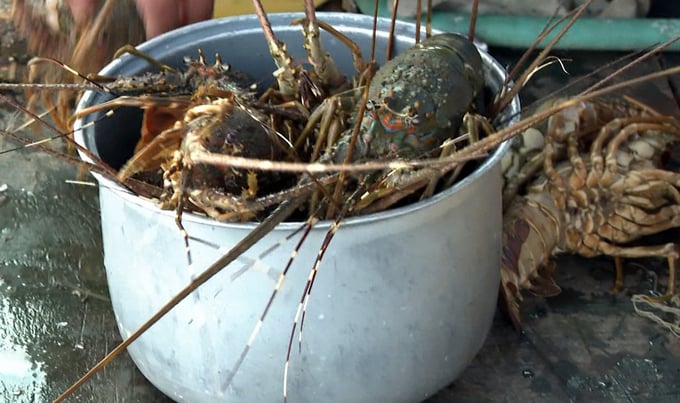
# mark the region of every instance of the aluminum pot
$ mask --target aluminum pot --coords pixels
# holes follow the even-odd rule
[[[481,348],[494,316],[498,291],[501,241],[501,185],[500,160],[508,146],[503,144],[472,173],[451,188],[425,201],[385,212],[344,220],[321,265],[308,308],[300,350],[296,342],[290,362],[288,397],[290,402],[412,402],[424,400],[454,380]],[[330,223],[322,221],[314,226],[293,264],[256,339],[230,384],[226,382],[252,331],[295,244],[297,236],[260,259],[259,254],[300,227],[300,223],[283,223],[184,301],[129,347],[129,354],[143,374],[159,389],[178,402],[272,402],[281,400],[284,363],[290,331],[307,276]],[[160,211],[154,204],[133,195],[111,181],[98,175],[105,263],[112,303],[121,336],[126,338],[197,274],[188,271],[183,242],[171,211]],[[275,69],[255,16],[250,15],[203,22],[167,33],[140,46],[143,51],[168,64],[181,65],[183,56],[195,55],[199,47],[209,56],[219,51],[226,62],[266,83]],[[77,122],[77,141],[117,167],[131,155],[141,114],[137,110],[124,108],[91,128],[80,129],[96,115]],[[197,215],[185,214],[182,221],[190,235],[221,246],[221,250],[200,241],[191,244],[195,267],[202,270],[254,228],[256,224],[221,224]],[[372,17],[340,13],[322,13],[319,17],[357,41],[368,55],[371,38]],[[297,60],[304,58],[300,28],[289,23],[301,14],[278,14],[269,16],[274,29]],[[102,75],[133,75],[149,69],[144,61],[126,55],[103,68]],[[323,43],[346,73],[353,74],[350,54],[343,44],[323,33]],[[482,53],[489,87],[499,88],[505,72],[487,53]],[[407,23],[396,23],[396,52],[412,45],[415,27]],[[379,20],[377,61],[383,60],[389,20]],[[108,99],[106,94],[87,92],[77,107],[81,109]],[[519,112],[517,100],[509,113]]]

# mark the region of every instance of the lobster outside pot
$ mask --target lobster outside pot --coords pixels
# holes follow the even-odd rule
[[[668,153],[680,139],[680,123],[676,118],[664,116],[625,99],[611,98],[585,102],[578,102],[552,117],[542,126],[536,127],[527,132],[533,145],[524,148],[528,155],[518,156],[523,162],[519,171],[509,170],[514,164],[506,164],[503,261],[501,268],[501,294],[510,317],[518,330],[521,325],[520,306],[522,290],[526,289],[538,295],[548,297],[561,292],[552,275],[555,265],[551,257],[558,252],[574,253],[586,257],[608,255],[615,258],[616,274],[614,290],[619,291],[623,285],[622,258],[665,257],[669,266],[668,286],[663,300],[675,296],[675,272],[678,256],[678,245],[672,242],[655,245],[636,245],[635,240],[680,226],[680,174],[668,166]],[[546,137],[537,139],[539,132]]]

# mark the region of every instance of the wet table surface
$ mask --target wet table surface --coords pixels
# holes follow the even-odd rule
[[[96,188],[66,182],[77,175],[74,167],[50,156],[26,150],[0,154],[0,323],[0,401],[33,402],[54,398],[121,340],[116,328],[107,293],[104,271]],[[635,314],[630,299],[631,294],[651,289],[649,270],[653,270],[662,281],[666,278],[665,263],[659,259],[626,262],[626,289],[616,294],[609,292],[613,279],[613,264],[610,258],[586,259],[564,255],[558,259],[556,278],[564,290],[560,296],[545,300],[527,295],[523,308],[524,332],[516,334],[502,313],[498,313],[484,347],[460,378],[427,402],[434,403],[505,401],[567,401],[674,402],[680,400],[680,339],[654,323]],[[116,360],[82,388],[73,401],[100,402],[162,402],[170,401],[147,382],[126,355]],[[577,52],[562,55],[571,58],[568,77],[556,72],[539,75],[526,95],[527,99],[553,90],[566,82],[619,55]],[[668,113],[679,114],[664,80],[634,90],[636,96]],[[2,113],[2,127],[14,127],[23,117],[5,109]],[[504,64],[517,59],[517,52],[491,49]],[[631,74],[659,69],[657,61],[650,61]],[[664,59],[668,65],[679,65],[680,57],[670,55]],[[0,139],[3,151],[14,146]]]

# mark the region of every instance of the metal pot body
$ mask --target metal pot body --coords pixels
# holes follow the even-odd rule
[[[306,314],[302,342],[295,341],[290,362],[288,396],[290,402],[420,402],[454,380],[480,349],[491,325],[498,293],[501,244],[501,185],[500,160],[508,145],[502,145],[474,171],[452,188],[422,202],[386,212],[344,220],[320,266]],[[283,223],[164,317],[127,350],[139,369],[156,387],[178,402],[273,402],[282,400],[284,363],[293,320],[318,250],[330,227],[328,221],[315,224],[297,255],[266,319],[238,371],[228,380],[300,235],[283,242],[301,223]],[[126,338],[197,274],[252,230],[256,224],[223,224],[187,213],[182,220],[190,236],[209,242],[191,241],[195,272],[189,271],[181,236],[174,223],[174,212],[161,211],[150,202],[130,194],[110,180],[98,176],[106,270],[113,307],[122,337]],[[274,68],[255,16],[244,16],[204,22],[173,31],[143,44],[140,49],[168,64],[181,65],[182,57],[202,48],[208,56],[217,52],[236,69],[244,70],[266,82]],[[78,141],[113,164],[120,165],[134,146],[134,126],[138,124],[138,111],[122,110],[101,124],[77,132]],[[370,46],[372,18],[360,15],[326,13],[319,16],[358,42],[367,54]],[[299,61],[304,58],[300,28],[288,24],[300,14],[278,14],[269,16],[275,31]],[[144,61],[126,56],[109,64],[101,73],[107,75],[132,75],[148,69]],[[348,74],[353,74],[350,54],[343,44],[323,33],[323,44]],[[488,85],[499,88],[505,72],[487,53],[483,53]],[[414,25],[397,23],[397,52],[413,44]],[[383,60],[389,21],[379,20],[377,60]],[[101,102],[108,96],[100,93],[86,93],[78,108]],[[263,252],[277,242],[282,244],[268,254]],[[78,128],[94,117],[77,122]]]

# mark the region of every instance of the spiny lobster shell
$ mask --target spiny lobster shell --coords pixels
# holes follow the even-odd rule
[[[504,212],[503,254],[501,272],[501,294],[516,329],[521,326],[519,304],[522,299],[521,291],[526,289],[537,295],[546,297],[558,294],[560,290],[552,278],[554,264],[551,260],[553,254],[559,252],[575,253],[585,257],[604,255],[622,258],[641,257],[667,257],[670,265],[670,280],[674,278],[672,260],[677,259],[677,246],[672,243],[639,247],[634,242],[646,236],[680,226],[680,192],[680,174],[667,164],[667,155],[673,145],[680,141],[680,122],[673,118],[660,115],[622,100],[612,99],[581,102],[555,115],[541,128],[547,139],[542,149],[528,148],[533,158],[520,158],[526,163],[536,157],[540,163],[538,172],[520,172],[526,176],[521,181],[519,174],[506,175],[506,189],[520,181],[519,194],[512,199],[503,201],[508,205]],[[674,285],[670,282],[668,292],[673,293]]]
[[[370,149],[363,152],[369,156],[383,156],[398,152],[401,156],[416,156],[434,149],[447,139],[457,135],[464,114],[473,109],[484,86],[481,57],[473,43],[461,35],[448,33],[436,35],[410,48],[381,67],[372,80],[368,95],[374,108],[363,118],[362,125],[366,134],[364,140]],[[411,86],[411,90],[404,90],[405,85]]]

